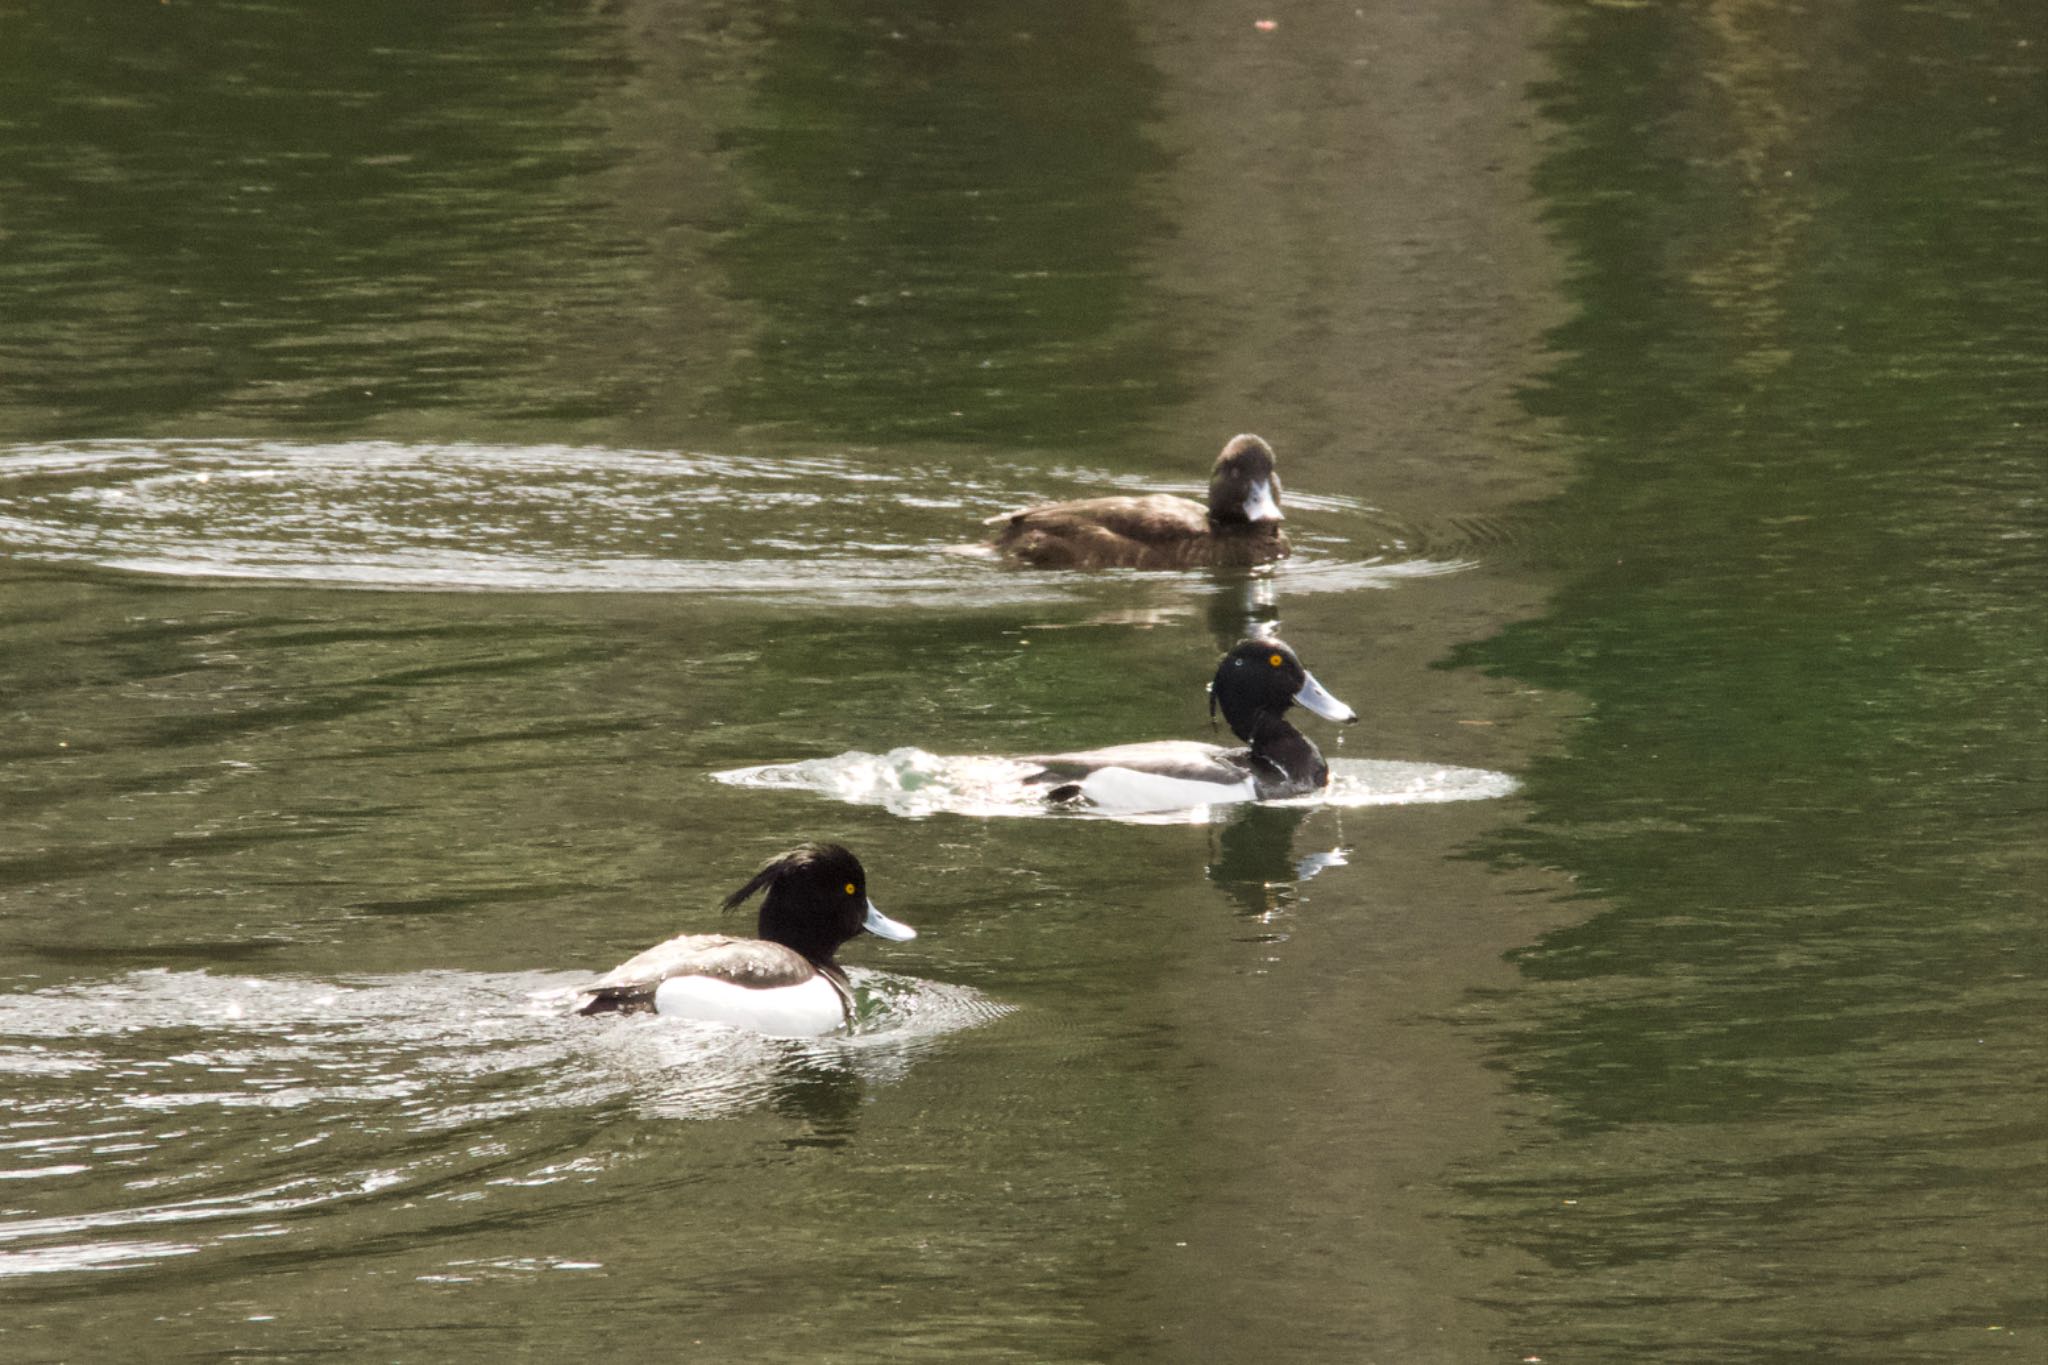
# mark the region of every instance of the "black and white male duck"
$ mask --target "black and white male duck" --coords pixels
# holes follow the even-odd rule
[[[1213,467],[1206,506],[1176,495],[1112,496],[1035,506],[989,518],[983,524],[999,527],[990,543],[995,551],[1029,567],[1172,569],[1251,566],[1287,556],[1291,550],[1282,528],[1281,485],[1272,448],[1257,435],[1240,434],[1225,444]]]
[[[915,930],[882,914],[867,897],[867,876],[859,859],[841,844],[808,843],[778,856],[722,902],[728,911],[763,891],[755,939],[713,934],[682,935],[644,951],[582,989],[578,1013],[641,1012],[720,1022],[775,1036],[802,1037],[830,1033],[852,1022],[853,992],[835,958],[838,948],[864,931],[895,942],[915,938]]]
[[[1210,685],[1211,714],[1219,712],[1246,748],[1232,749],[1189,741],[1148,742],[1073,753],[1038,756],[1025,760],[1041,766],[1025,782],[1045,787],[1048,800],[1126,811],[1151,811],[1308,795],[1328,785],[1329,769],[1316,745],[1286,720],[1286,712],[1297,704],[1330,721],[1356,722],[1356,712],[1323,689],[1287,644],[1269,638],[1243,640],[1224,656]]]

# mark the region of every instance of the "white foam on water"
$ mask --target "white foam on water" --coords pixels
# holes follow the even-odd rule
[[[1110,819],[1134,823],[1207,823],[1229,805],[1202,805],[1170,810],[1116,810],[1058,805],[1045,801],[1043,785],[1026,786],[1024,779],[1041,769],[1035,760],[986,756],[939,756],[911,746],[879,754],[853,751],[829,758],[745,767],[711,774],[715,780],[737,787],[804,792],[852,804],[877,806],[912,819],[944,813],[977,817]],[[1495,799],[1511,794],[1518,785],[1511,776],[1487,770],[1417,762],[1331,758],[1331,782],[1322,792],[1267,804],[1345,808]]]

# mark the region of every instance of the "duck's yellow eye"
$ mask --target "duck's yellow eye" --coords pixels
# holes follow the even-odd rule
[[[1284,664],[1284,658],[1280,653],[1275,653],[1269,656],[1269,663],[1271,667],[1278,668]]]
[[[856,884],[852,882],[845,883],[845,891],[849,896],[858,894]]]

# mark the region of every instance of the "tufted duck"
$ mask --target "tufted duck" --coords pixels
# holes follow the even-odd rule
[[[1030,567],[1180,569],[1205,566],[1234,567],[1263,563],[1291,553],[1282,527],[1281,486],[1272,449],[1257,435],[1243,434],[1232,438],[1215,459],[1206,507],[1177,495],[1113,496],[1036,506],[986,519],[985,524],[998,527],[991,544],[996,551]]]
[[[1319,790],[1328,783],[1328,766],[1314,743],[1286,720],[1284,712],[1297,703],[1328,721],[1355,722],[1357,713],[1327,692],[1303,666],[1291,648],[1275,639],[1251,639],[1240,642],[1222,658],[1210,687],[1210,706],[1249,747],[1230,751],[1214,745],[1181,741],[1143,743],[1032,758],[1041,767],[1025,781],[1048,786],[1047,799],[1124,810],[1154,810],[1300,796]]]
[[[865,870],[854,854],[837,844],[811,843],[783,853],[722,902],[727,911],[763,890],[755,939],[712,934],[678,936],[641,953],[582,989],[578,1013],[647,1012],[723,1022],[777,1036],[815,1036],[841,1028],[852,1020],[852,991],[834,956],[840,946],[864,931],[895,942],[915,938],[915,930],[884,915],[867,899]]]

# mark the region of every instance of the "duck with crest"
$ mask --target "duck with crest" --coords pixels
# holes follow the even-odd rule
[[[755,939],[718,934],[682,935],[647,949],[580,990],[578,1013],[643,1012],[726,1023],[775,1036],[813,1036],[841,1029],[854,1019],[854,993],[835,957],[840,947],[863,932],[898,942],[915,938],[915,930],[884,915],[868,898],[866,869],[851,851],[835,843],[808,843],[779,855],[724,900],[722,909],[732,910],[757,893],[762,893]]]

